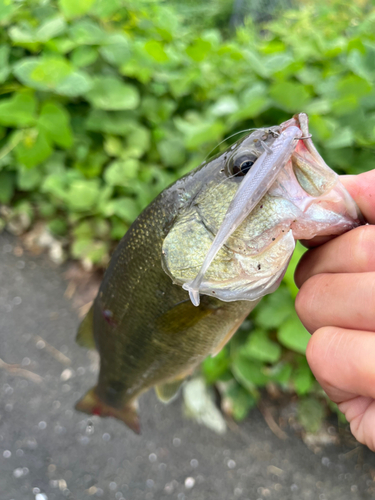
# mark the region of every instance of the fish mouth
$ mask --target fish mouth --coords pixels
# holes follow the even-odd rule
[[[316,236],[338,235],[355,227],[364,222],[357,206],[341,183],[337,174],[328,167],[317,151],[308,133],[307,115],[302,113],[280,125],[281,130],[298,126],[305,140],[299,140],[294,151],[282,168],[268,191],[232,234],[228,237],[207,269],[199,285],[199,293],[212,296],[227,302],[239,300],[253,301],[277,289],[285,273],[293,253],[296,239],[310,239]],[[179,217],[164,241],[162,260],[163,268],[175,283],[189,290],[201,269],[208,251],[223,222],[228,207],[228,203],[212,216],[212,200],[224,198],[225,185],[205,188],[198,202]]]

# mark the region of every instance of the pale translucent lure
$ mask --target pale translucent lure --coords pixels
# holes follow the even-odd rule
[[[256,161],[242,181],[226,213],[223,221],[211,246],[206,255],[200,271],[192,282],[183,284],[183,288],[188,291],[192,303],[197,307],[200,302],[199,290],[205,274],[211,263],[220,249],[228,239],[255,207],[268,190],[275,180],[280,171],[289,159],[297,144],[297,140],[302,137],[302,132],[297,126],[290,126],[280,133],[273,143],[271,149],[267,148]]]

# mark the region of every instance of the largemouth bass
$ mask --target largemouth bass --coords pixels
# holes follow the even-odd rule
[[[96,348],[100,354],[100,370],[98,384],[77,403],[76,408],[87,413],[118,418],[137,433],[140,428],[136,399],[154,385],[159,399],[166,402],[175,395],[183,381],[206,356],[217,354],[229,340],[262,297],[277,288],[289,263],[297,239],[308,239],[318,235],[337,235],[349,230],[364,222],[358,208],[333,171],[327,166],[315,148],[309,135],[306,115],[302,113],[279,126],[256,130],[240,140],[226,151],[200,166],[165,190],[141,213],[120,242],[112,258],[92,307],[79,328],[76,341],[81,345]],[[198,293],[198,307],[193,305],[185,288],[192,290],[192,282],[196,299]],[[245,180],[251,187],[252,202],[248,203],[247,187],[240,189]],[[211,248],[219,233],[219,241],[213,253]],[[257,164],[260,177],[254,174]],[[284,139],[289,141],[287,148]]]

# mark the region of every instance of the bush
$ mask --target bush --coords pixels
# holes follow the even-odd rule
[[[301,9],[285,11],[282,17],[267,24],[247,22],[228,37],[210,24],[204,29],[187,25],[176,6],[138,0],[74,0],[13,2],[0,0],[1,43],[0,48],[0,203],[11,206],[11,210],[4,210],[3,226],[19,217],[25,230],[34,220],[44,219],[52,233],[68,242],[69,256],[104,266],[115,242],[122,236],[139,212],[165,187],[199,164],[211,149],[225,137],[239,130],[278,124],[300,110],[309,113],[314,140],[329,164],[339,172],[355,174],[374,167],[375,133],[375,9],[369,4],[356,5],[349,1],[306,2]],[[314,381],[303,355],[308,338],[294,311],[293,300],[296,292],[290,268],[283,285],[275,295],[265,298],[230,346],[217,357],[206,361],[204,371],[209,381],[232,379],[224,385],[233,403],[233,413],[240,418],[259,396],[259,388],[271,382],[304,395],[314,390]],[[251,321],[255,327],[248,336]]]

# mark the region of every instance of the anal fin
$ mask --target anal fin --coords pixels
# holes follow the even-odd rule
[[[155,387],[155,392],[159,400],[163,402],[163,403],[167,403],[173,400],[177,395],[180,388],[184,381],[184,378],[179,378],[179,379],[159,385]]]
[[[94,338],[93,333],[93,304],[85,317],[82,321],[78,329],[76,337],[76,341],[78,345],[91,349],[95,349],[96,347]]]
[[[97,395],[94,387],[88,391],[84,397],[76,403],[75,408],[79,411],[92,415],[97,415],[101,417],[113,417],[122,421],[132,430],[137,434],[140,434],[140,424],[135,402],[126,405],[120,409],[112,407],[103,402]]]

